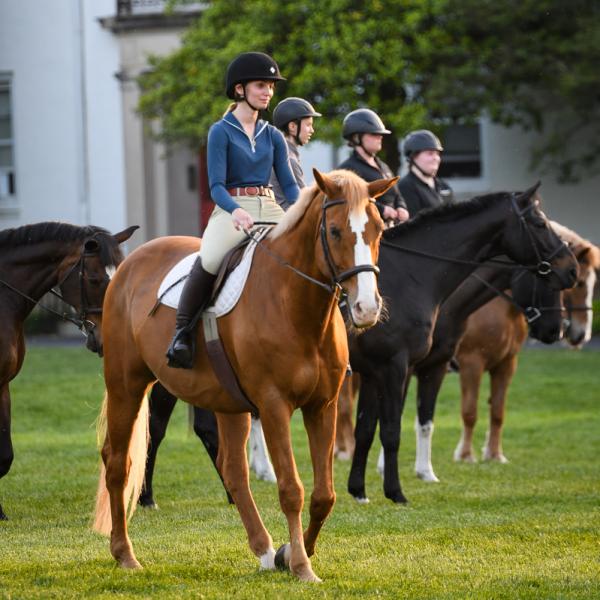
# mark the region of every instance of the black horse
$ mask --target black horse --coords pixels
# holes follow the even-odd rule
[[[557,342],[562,335],[561,292],[539,280],[535,274],[523,269],[509,269],[491,264],[480,267],[459,286],[441,306],[434,330],[431,350],[425,358],[412,367],[411,371],[417,380],[417,450],[415,469],[417,476],[426,481],[438,481],[431,466],[430,455],[434,413],[438,393],[460,340],[465,330],[468,317],[479,308],[497,296],[501,296],[523,314],[528,324],[530,336],[546,344]]]
[[[119,245],[130,237],[137,227],[131,227],[113,236],[104,229],[92,226],[82,227],[56,222],[44,222],[36,224],[0,231],[0,321],[3,325],[0,340],[0,479],[9,472],[14,456],[11,437],[11,403],[9,383],[20,371],[25,353],[23,323],[41,297],[55,288],[59,290],[56,294],[77,311],[77,317],[68,319],[76,324],[87,336],[87,348],[102,355],[100,328],[103,298],[111,273],[123,259]],[[0,521],[7,518],[0,505]]]
[[[352,367],[359,371],[368,368],[389,368],[396,354],[421,357],[428,353],[432,328],[441,302],[487,257],[503,253],[504,249],[531,270],[544,272],[545,282],[538,287],[555,289],[570,285],[576,274],[576,264],[572,255],[549,229],[532,198],[535,192],[534,187],[523,195],[497,194],[452,207],[439,209],[385,234],[386,241],[397,244],[406,240],[414,254],[401,256],[395,249],[382,245],[379,264],[381,270],[380,281],[386,293],[390,318],[376,327],[377,331],[387,330],[389,335],[351,337]],[[158,446],[162,440],[176,399],[162,388],[156,385],[151,395],[150,448],[146,473],[146,486],[139,501],[143,506],[154,506],[152,479]],[[215,462],[219,443],[213,415],[195,412],[194,428]],[[439,248],[442,256],[459,262],[436,261],[435,272],[432,263],[432,255],[422,256],[423,251]],[[445,228],[453,230],[454,241],[450,242],[450,248],[444,246]],[[362,339],[369,343],[370,361],[360,354]],[[496,271],[510,279],[514,274],[514,269],[497,267]],[[530,288],[523,306],[539,300],[538,295],[534,298]],[[542,256],[553,259],[556,264],[551,267],[541,261]],[[477,234],[474,228],[475,221],[481,221],[481,233]],[[523,278],[522,284],[533,285],[531,279]],[[377,409],[372,426],[377,422]],[[406,313],[408,321],[401,320]]]
[[[348,483],[348,490],[358,501],[366,501],[364,477],[368,454],[378,420],[380,425],[380,436],[384,451],[384,492],[387,498],[398,503],[407,502],[399,482],[397,457],[400,439],[401,419],[411,368],[428,355],[432,345],[434,329],[442,304],[480,263],[504,254],[512,260],[544,277],[551,288],[560,289],[572,286],[577,276],[577,264],[574,256],[551,229],[539,209],[534,187],[521,194],[500,193],[483,196],[461,204],[441,207],[421,213],[411,221],[385,232],[381,247],[379,261],[380,271],[379,288],[387,303],[388,319],[358,336],[349,335],[352,368],[362,374],[357,421],[355,431],[356,446]],[[400,252],[404,255],[402,261],[397,257]]]

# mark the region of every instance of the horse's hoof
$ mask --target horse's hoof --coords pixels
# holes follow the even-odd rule
[[[407,504],[408,502],[407,498],[404,495],[401,491],[395,491],[397,492],[387,493],[386,492],[385,496],[394,503],[399,504]]]
[[[440,481],[437,477],[433,471],[416,471],[416,477],[427,483],[437,483]]]
[[[322,580],[313,572],[311,567],[309,566],[301,569],[293,573],[299,580],[303,582],[314,583],[322,583]]]
[[[144,498],[140,497],[138,500],[138,503],[141,507],[152,510],[158,510],[159,508],[158,504],[151,498]]]
[[[275,555],[274,562],[276,568],[281,570],[285,570],[289,569],[289,565],[291,556],[291,546],[288,542],[280,547],[277,551]]]
[[[143,568],[141,564],[133,557],[119,561],[119,565],[121,568],[128,569],[140,570]]]
[[[365,496],[353,496],[354,500],[359,504],[369,504],[370,502],[369,498]]]
[[[336,455],[337,460],[343,461],[347,461],[351,460],[352,457],[349,451],[344,450],[342,451],[338,451]]]

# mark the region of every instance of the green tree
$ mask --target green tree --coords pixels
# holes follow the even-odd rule
[[[313,102],[324,115],[316,132],[319,138],[339,144],[342,116],[354,109],[365,105],[377,111],[394,134],[385,138],[385,158],[395,170],[399,164],[398,140],[413,128],[427,127],[439,132],[450,122],[469,122],[484,114],[505,125],[517,125],[542,133],[532,163],[552,170],[563,180],[573,179],[598,167],[600,92],[596,68],[600,61],[600,4],[593,0],[504,0],[285,0],[214,0],[186,34],[181,48],[168,57],[151,59],[152,71],[142,77],[143,94],[139,109],[146,118],[161,120],[161,136],[166,142],[187,141],[196,146],[204,144],[210,124],[221,116],[227,104],[223,94],[225,67],[234,56],[245,50],[261,50],[274,55],[288,81],[278,86],[275,101],[289,95],[303,96]]]

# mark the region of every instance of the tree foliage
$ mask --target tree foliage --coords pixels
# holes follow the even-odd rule
[[[533,163],[557,170],[564,180],[596,167],[600,130],[597,66],[600,62],[600,5],[592,0],[504,0],[285,0],[214,0],[185,35],[181,49],[164,58],[151,58],[152,70],[140,79],[144,91],[139,109],[146,118],[161,120],[160,136],[166,141],[204,144],[210,124],[220,117],[228,103],[224,97],[224,75],[228,62],[241,51],[260,50],[274,55],[288,81],[278,86],[274,102],[289,95],[305,96],[323,113],[316,133],[319,138],[339,144],[342,116],[363,105],[376,110],[395,134],[386,139],[386,158],[393,168],[398,165],[398,139],[413,128],[426,127],[439,131],[449,122],[471,122],[483,113],[504,125],[519,125],[541,133]]]

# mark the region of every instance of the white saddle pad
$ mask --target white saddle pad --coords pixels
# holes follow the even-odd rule
[[[220,291],[213,306],[207,309],[216,313],[217,318],[223,316],[230,312],[236,305],[241,295],[251,267],[254,252],[257,244],[251,241],[246,248],[238,266],[230,273]],[[187,256],[177,263],[167,274],[160,285],[157,296],[162,304],[177,309],[184,284],[199,253],[195,252]],[[267,234],[269,229],[253,234],[259,240]]]

